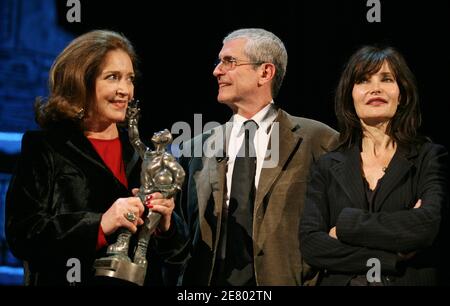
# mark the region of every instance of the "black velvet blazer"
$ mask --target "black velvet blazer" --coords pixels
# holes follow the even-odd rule
[[[365,275],[374,264],[368,265],[368,259],[377,258],[381,264],[381,277],[384,285],[435,285],[439,283],[438,273],[440,268],[442,246],[439,237],[442,226],[443,213],[448,206],[447,178],[448,153],[444,147],[430,143],[426,143],[419,148],[397,150],[382,180],[375,196],[373,210],[369,210],[365,196],[364,181],[361,173],[359,148],[355,146],[351,149],[332,152],[323,156],[311,170],[311,180],[308,186],[306,201],[300,227],[300,244],[304,260],[311,265],[322,270],[321,285],[347,285],[355,275]],[[410,260],[404,260],[397,254],[415,252]],[[335,225],[338,239],[330,238],[328,233]],[[422,200],[421,208],[413,209],[418,199]]]
[[[106,247],[96,253],[96,244],[101,216],[118,198],[131,196],[131,188],[139,188],[140,160],[130,144],[125,131],[120,131],[122,151],[129,187],[128,189],[117,179],[104,163],[89,141],[78,129],[61,129],[60,130],[25,132],[22,142],[22,149],[17,168],[12,178],[6,198],[6,231],[7,241],[13,254],[25,262],[26,284],[45,285],[68,285],[66,274],[72,266],[67,267],[67,261],[71,258],[79,258],[81,265],[81,284],[90,284],[94,271],[92,267],[95,259],[105,255]],[[167,255],[174,246],[163,240],[161,244],[161,254]],[[153,260],[149,260],[149,268],[152,267]],[[107,239],[115,239],[114,235]]]

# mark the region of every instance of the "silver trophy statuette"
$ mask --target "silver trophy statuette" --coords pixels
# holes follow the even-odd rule
[[[130,102],[127,110],[128,126],[128,130],[130,141],[134,148],[142,159],[141,176],[141,185],[137,195],[141,200],[144,206],[146,196],[155,192],[159,192],[166,198],[171,198],[181,189],[185,176],[184,170],[170,153],[166,152],[165,148],[172,142],[172,135],[167,129],[154,134],[151,140],[155,148],[152,152],[140,139],[138,130],[139,110],[136,102]],[[132,234],[128,229],[121,229],[116,242],[108,247],[107,252],[107,257],[97,259],[94,264],[96,271],[96,276],[104,276],[116,278],[131,282],[143,286],[147,268],[146,254],[150,238],[160,221],[161,215],[153,212],[150,208],[144,219],[144,224],[138,230],[138,243],[134,253],[133,260],[128,256],[129,252],[129,245]],[[132,222],[138,217],[131,213],[125,217]]]

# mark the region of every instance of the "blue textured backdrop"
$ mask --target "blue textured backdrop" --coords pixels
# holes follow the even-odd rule
[[[35,129],[33,110],[34,101],[37,96],[45,96],[47,92],[47,84],[48,72],[55,57],[74,36],[58,27],[56,4],[55,0],[0,0],[0,139],[0,164],[10,164],[11,154],[17,153],[20,149],[20,134],[28,129]],[[4,235],[4,198],[10,175],[0,172],[0,284],[17,284],[22,282],[22,269],[16,266],[21,264],[11,256],[7,248]],[[1,166],[1,170],[8,166]]]
[[[55,57],[73,37],[57,27],[57,12],[54,0],[0,0],[0,102],[0,120],[1,124],[0,131],[9,131],[20,132],[30,128],[35,128],[32,108],[36,96],[46,96],[47,78],[49,69]]]

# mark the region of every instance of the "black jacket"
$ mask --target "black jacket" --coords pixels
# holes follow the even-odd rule
[[[7,241],[13,254],[24,261],[26,269],[26,284],[35,285],[68,285],[66,274],[72,266],[67,266],[67,261],[71,258],[79,259],[81,264],[81,284],[90,284],[93,279],[94,271],[92,267],[95,259],[105,255],[106,247],[96,252],[96,244],[101,216],[118,198],[131,196],[131,189],[139,187],[140,161],[129,142],[125,131],[119,131],[129,188],[123,186],[104,163],[89,141],[78,129],[65,128],[60,130],[27,132],[23,136],[22,149],[17,168],[12,178],[6,198],[6,231]],[[151,276],[147,272],[147,280],[151,277],[160,278],[160,258],[151,250],[149,254],[149,264]],[[163,239],[159,239],[161,254],[167,257],[173,245]],[[115,235],[111,235],[111,242],[115,242]],[[152,282],[162,281],[159,279]]]
[[[382,281],[387,285],[434,285],[439,283],[438,278],[440,255],[439,234],[443,212],[448,203],[447,184],[446,178],[447,172],[448,154],[444,147],[434,144],[426,143],[419,148],[397,150],[384,176],[376,194],[372,211],[368,210],[360,164],[360,154],[358,146],[345,150],[336,151],[324,155],[311,170],[311,180],[308,187],[306,202],[300,227],[300,245],[305,261],[311,265],[322,270],[321,285],[347,285],[354,275],[365,275],[374,264],[368,265],[368,259],[373,258],[380,260]],[[416,251],[415,255],[409,260],[402,260],[397,253],[408,253]],[[335,225],[338,239],[331,238],[328,233]],[[420,208],[412,209],[419,198],[423,203]]]

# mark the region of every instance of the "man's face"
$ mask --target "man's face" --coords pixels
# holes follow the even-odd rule
[[[225,42],[219,54],[219,59],[223,60],[215,67],[213,74],[218,80],[219,89],[217,98],[219,102],[224,103],[232,107],[234,104],[244,102],[250,102],[255,94],[258,87],[258,70],[253,65],[249,64],[251,61],[244,53],[244,47],[247,40],[242,38],[239,38]],[[236,62],[234,63],[227,62],[230,60]]]

